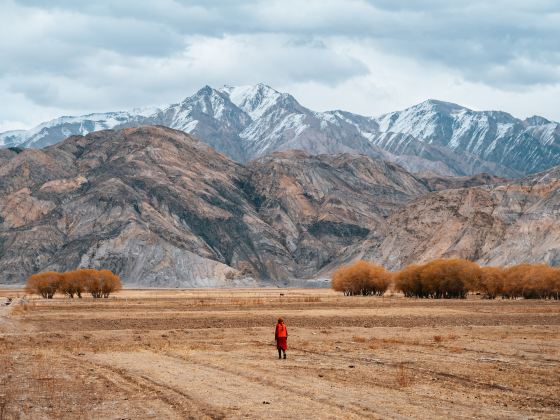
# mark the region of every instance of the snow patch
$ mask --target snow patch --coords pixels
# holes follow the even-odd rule
[[[230,86],[226,86],[220,90],[230,97],[228,98],[237,106],[250,115],[253,120],[259,119],[270,109],[276,105],[282,96],[282,94],[268,86],[262,84],[241,86],[236,87]]]

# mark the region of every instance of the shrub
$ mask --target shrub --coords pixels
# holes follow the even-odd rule
[[[391,273],[386,270],[382,267],[366,261],[358,261],[351,265],[339,268],[333,275],[332,282],[332,288],[337,291],[341,291],[346,295],[375,295],[382,296],[390,285],[391,281]]]
[[[479,266],[472,262],[460,259],[437,259],[422,265],[412,265],[405,268],[396,274],[395,288],[403,292],[405,296],[409,297],[432,298],[465,298],[470,290],[475,290],[481,282],[482,274]]]
[[[29,277],[26,283],[25,289],[26,293],[33,294],[37,294],[43,297],[43,298],[52,299],[59,287],[63,278],[63,274],[56,272],[44,272],[35,274]]]

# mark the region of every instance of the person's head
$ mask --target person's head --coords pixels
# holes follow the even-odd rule
[[[284,322],[283,318],[279,317],[281,318],[278,318],[278,322],[279,324],[283,324]]]

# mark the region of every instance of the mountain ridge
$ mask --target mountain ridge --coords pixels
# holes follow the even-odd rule
[[[339,110],[322,112],[313,111],[301,105],[292,95],[280,92],[260,82],[253,86],[225,86],[219,89],[206,86],[180,102],[167,106],[145,110],[90,114],[82,117],[63,117],[41,124],[33,129],[0,133],[0,145],[38,148],[53,144],[71,135],[83,135],[100,129],[123,128],[142,125],[163,125],[192,134],[237,161],[246,162],[278,150],[302,149],[312,154],[353,152],[399,163],[409,171],[461,176],[485,172],[507,177],[518,177],[543,170],[560,164],[560,124],[539,116],[533,116],[522,120],[502,111],[474,111],[457,104],[431,99],[400,111],[395,111],[376,117],[370,117]]]

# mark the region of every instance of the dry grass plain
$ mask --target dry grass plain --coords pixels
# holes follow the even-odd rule
[[[0,308],[0,419],[89,418],[93,419],[200,418],[474,418],[560,418],[560,301],[486,301],[473,297],[466,300],[418,300],[399,297],[344,297],[329,290],[271,289],[245,290],[126,290],[109,299],[68,300],[61,297],[48,301],[33,298],[26,304]],[[288,360],[278,360],[272,335],[276,317],[284,316],[290,334]],[[0,290],[0,297],[23,294],[13,290]]]

